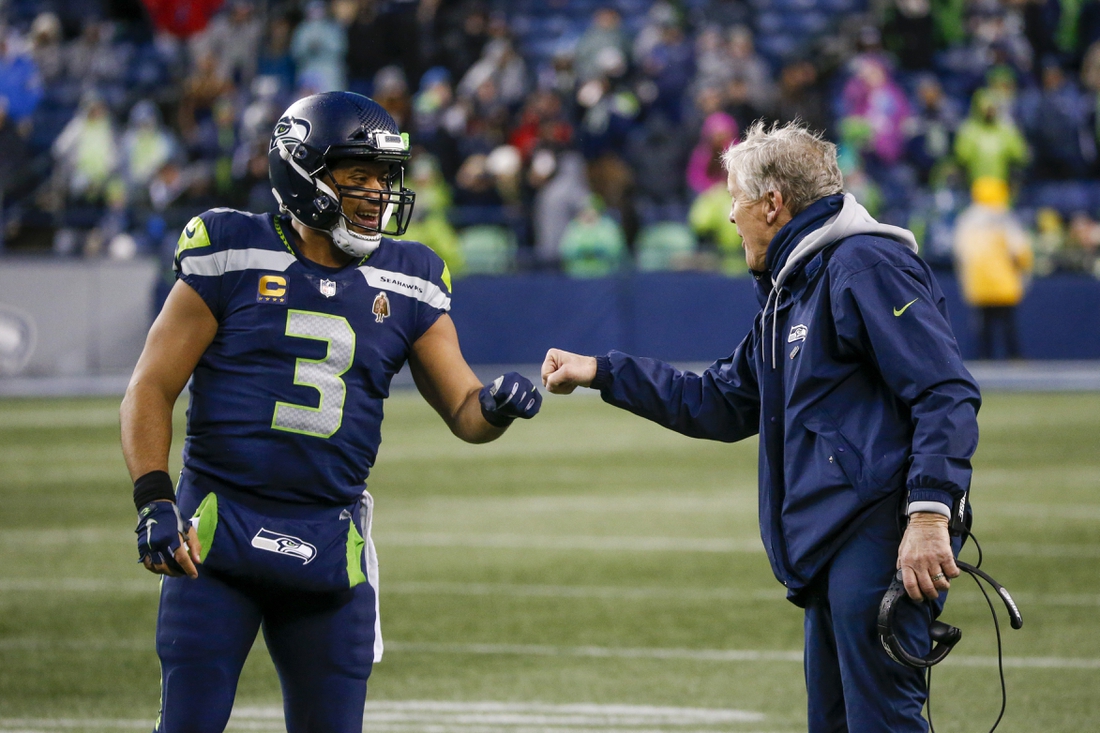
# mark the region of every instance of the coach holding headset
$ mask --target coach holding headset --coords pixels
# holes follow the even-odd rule
[[[567,394],[579,385],[600,390],[603,400],[689,436],[733,442],[759,433],[759,510],[761,534],[775,577],[787,587],[787,597],[805,610],[805,669],[810,733],[922,733],[929,728],[921,713],[928,693],[922,671],[894,663],[880,645],[875,627],[879,604],[899,567],[909,597],[931,604],[904,604],[895,617],[895,631],[906,648],[925,655],[930,649],[929,613],[939,615],[950,579],[959,575],[948,525],[953,515],[963,520],[977,438],[978,388],[963,363],[947,318],[943,296],[909,231],[878,223],[844,190],[833,144],[797,125],[767,128],[759,122],[723,154],[732,201],[731,220],[738,227],[762,307],[751,330],[732,355],[698,375],[679,371],[665,363],[615,352],[594,358],[551,349],[541,373],[549,392]]]

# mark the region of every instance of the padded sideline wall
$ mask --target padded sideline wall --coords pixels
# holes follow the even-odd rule
[[[69,260],[0,258],[0,305],[13,307],[30,316],[37,332],[37,345],[22,375],[60,377],[128,373],[136,363],[152,318],[153,289],[159,274],[159,263],[151,258],[121,262],[104,260]]]
[[[582,281],[548,273],[499,277],[474,276],[456,280],[452,312],[466,359],[473,364],[538,364],[551,346],[595,355],[613,348],[675,362],[710,362],[730,354],[751,327],[759,306],[751,278],[732,279],[705,273],[651,273]],[[153,313],[153,292],[160,274],[155,259],[126,262],[0,258],[0,305],[14,306],[33,317],[39,344],[22,376],[67,377],[128,374],[139,356]],[[1100,281],[1088,276],[1062,275],[1035,280],[1019,310],[1020,335],[1025,358],[1069,360],[1100,359]],[[970,313],[961,301],[954,277],[941,273],[940,282],[965,358],[976,357],[969,321]]]

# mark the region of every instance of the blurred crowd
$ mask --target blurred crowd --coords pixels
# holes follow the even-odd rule
[[[346,89],[372,96],[411,134],[414,153],[406,174],[418,197],[409,236],[435,247],[456,274],[556,268],[577,276],[602,275],[626,268],[714,270],[737,275],[746,269],[736,230],[728,224],[729,199],[718,155],[754,120],[801,121],[837,142],[847,186],[878,219],[913,228],[929,261],[949,267],[955,259],[955,226],[980,178],[1005,182],[1008,210],[1034,248],[1034,272],[1087,271],[1100,275],[1096,257],[1100,238],[1100,0],[838,0],[143,0],[0,0],[0,233],[0,242],[9,250],[51,249],[59,255],[128,257],[171,251],[180,227],[196,212],[217,206],[274,211],[267,175],[267,145],[272,124],[293,100],[313,92]]]

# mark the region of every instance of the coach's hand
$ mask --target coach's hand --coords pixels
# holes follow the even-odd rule
[[[937,513],[917,512],[911,515],[900,546],[897,567],[903,571],[903,582],[908,595],[915,601],[937,599],[939,591],[947,591],[950,587],[950,580],[961,574],[953,556],[948,527],[948,518]]]
[[[584,356],[556,349],[550,349],[545,357],[541,370],[542,382],[549,392],[556,394],[571,394],[576,387],[589,387],[596,376],[597,364],[595,357]]]
[[[139,521],[135,531],[138,537],[139,561],[153,573],[175,576],[187,575],[193,578],[198,576],[195,564],[200,561],[200,547],[193,528],[185,525],[175,502],[168,500],[157,500],[144,505],[139,512]]]
[[[479,400],[483,416],[487,422],[497,427],[506,428],[516,418],[529,419],[536,415],[541,407],[542,397],[531,381],[516,372],[508,372],[482,388],[479,394]]]

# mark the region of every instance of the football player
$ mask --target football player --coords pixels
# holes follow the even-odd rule
[[[538,412],[542,397],[527,379],[512,372],[483,387],[463,358],[451,318],[451,280],[444,262],[424,245],[388,238],[405,233],[415,196],[403,183],[409,141],[379,104],[358,94],[333,92],[303,98],[289,108],[272,131],[268,170],[281,213],[272,216],[216,208],[190,220],[180,238],[174,262],[178,280],[151,329],[121,407],[122,448],[134,485],[140,561],[163,579],[155,640],[162,667],[159,733],[224,731],[240,671],[260,627],[281,680],[287,729],[293,733],[360,733],[368,675],[383,651],[378,620],[377,565],[370,535],[372,500],[364,484],[378,452],[384,401],[395,373],[408,361],[416,386],[457,437],[474,444],[497,439],[515,418],[530,418]],[[191,392],[182,473],[175,488],[167,472],[173,404],[190,378]]]

